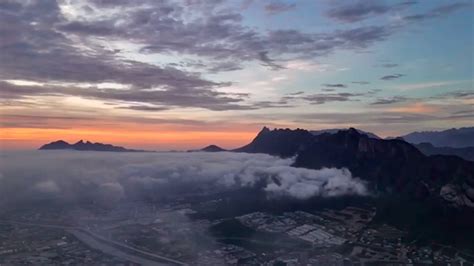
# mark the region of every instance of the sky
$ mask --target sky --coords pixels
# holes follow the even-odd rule
[[[473,50],[474,1],[367,1],[199,0],[135,0],[27,0],[17,1],[3,0],[0,6],[0,149],[31,149],[58,139],[75,142],[81,139],[123,145],[128,147],[160,150],[197,148],[212,144],[233,148],[248,143],[263,126],[315,129],[356,127],[385,137],[402,135],[413,131],[442,129],[474,125]]]

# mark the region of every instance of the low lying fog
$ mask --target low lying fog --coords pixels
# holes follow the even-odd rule
[[[180,187],[192,187],[207,186],[229,188],[263,184],[263,190],[270,196],[288,196],[300,199],[306,199],[315,196],[327,197],[343,195],[366,195],[367,190],[364,182],[352,176],[347,169],[330,169],[312,170],[292,167],[293,159],[282,159],[267,155],[223,152],[215,153],[194,152],[190,153],[181,152],[171,153],[119,153],[63,151],[33,151],[31,152],[5,152],[0,155],[0,204],[11,204],[17,201],[28,201],[40,198],[51,198],[72,201],[83,199],[114,203],[122,199],[146,193],[170,193]]]

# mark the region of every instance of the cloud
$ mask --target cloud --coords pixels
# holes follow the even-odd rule
[[[354,177],[345,169],[328,169],[314,170],[292,167],[293,159],[282,159],[262,154],[224,153],[132,153],[126,154],[91,152],[57,151],[36,151],[34,152],[15,152],[2,154],[0,188],[0,205],[18,202],[31,202],[42,197],[53,197],[64,204],[82,201],[95,201],[107,206],[125,199],[138,199],[158,195],[163,196],[174,191],[185,189],[189,192],[211,186],[214,190],[244,187],[262,186],[262,190],[273,196],[287,196],[305,199],[312,197],[327,197],[343,195],[366,195],[368,192],[364,182]]]
[[[399,64],[393,63],[387,63],[380,65],[385,68],[393,68],[399,66]]]
[[[268,51],[261,51],[263,52],[259,52],[259,58],[263,65],[270,67],[272,70],[276,70],[285,69],[285,67],[274,62],[276,61],[268,57]]]
[[[445,5],[441,5],[432,9],[432,10],[428,11],[430,12],[411,15],[404,16],[402,20],[411,21],[421,21],[435,18],[447,15],[456,11],[466,8],[472,7],[472,2],[456,2],[454,3],[447,4]]]
[[[333,88],[345,88],[348,86],[344,84],[336,83],[338,84],[324,84],[322,85],[328,87]]]
[[[300,172],[296,173],[292,171],[286,171],[277,167],[267,171],[276,176],[285,177],[278,180],[280,182],[271,182],[266,185],[264,189],[266,191],[276,195],[288,195],[300,199],[307,199],[316,195],[321,196],[328,197],[348,195],[367,195],[367,188],[360,180],[352,178],[352,176],[347,169],[327,169],[327,168],[319,170],[318,173]]]
[[[14,1],[3,5],[0,11],[0,47],[1,51],[0,80],[25,80],[31,84],[35,83],[44,84],[42,88],[32,86],[16,87],[1,83],[2,96],[10,102],[28,97],[48,95],[71,96],[100,100],[106,103],[124,103],[127,107],[118,107],[150,112],[181,107],[197,107],[215,111],[257,109],[260,105],[244,104],[245,100],[234,95],[219,92],[219,88],[229,86],[231,82],[215,82],[204,77],[196,71],[215,73],[242,69],[245,62],[260,62],[263,66],[276,70],[286,68],[278,62],[288,62],[304,58],[308,60],[331,53],[339,49],[357,49],[366,48],[373,43],[383,40],[392,33],[392,28],[383,26],[366,26],[320,33],[304,32],[297,30],[276,30],[262,31],[246,26],[241,15],[221,1],[161,1],[141,0],[132,5],[126,1],[109,2],[91,0],[87,2],[87,13],[83,5],[75,2],[46,0],[42,1]],[[153,63],[139,61],[136,57],[144,55],[180,57],[180,63]],[[267,8],[275,11],[294,6],[275,2]],[[113,83],[125,86],[125,90],[96,86],[101,83]],[[84,89],[83,84],[91,85]],[[96,14],[108,14],[103,17]]]
[[[127,106],[121,106],[116,108],[119,109],[125,109],[141,111],[155,111],[155,112],[167,110],[170,108],[164,107],[151,106],[141,105],[131,105]]]
[[[279,1],[275,1],[270,3],[269,3],[264,7],[265,11],[269,14],[275,14],[288,11],[295,8],[296,7],[296,3],[290,3],[292,4],[280,2]]]
[[[293,107],[293,106],[289,104],[288,100],[291,99],[291,95],[290,97],[281,97],[283,98],[277,101],[259,101],[252,104],[255,108],[255,109],[266,108],[286,108]]]
[[[444,120],[445,118],[427,114],[407,112],[409,111],[402,112],[402,110],[396,111],[363,112],[351,113],[325,113],[303,114],[299,116],[300,121],[316,123],[316,122],[323,123],[327,123],[343,125],[353,124],[355,120],[360,125],[373,125],[374,123],[378,125],[382,124],[386,125],[391,124],[396,124],[398,129],[400,124],[418,123],[421,121],[429,121]]]
[[[410,100],[406,97],[402,96],[393,96],[395,97],[379,98],[371,104],[374,105],[381,105],[398,103],[408,101],[406,100]]]
[[[118,105],[120,104],[129,103],[130,105],[114,107],[118,109],[126,109],[140,111],[147,111],[152,112],[168,110],[174,107],[188,108],[192,107],[197,108],[202,108],[215,111],[240,110],[251,110],[276,107],[287,107],[287,102],[283,101],[262,101],[242,103],[245,98],[248,98],[249,94],[245,93],[225,93],[212,90],[200,90],[194,89],[194,95],[191,92],[182,94],[175,91],[159,90],[128,90],[107,88],[87,87],[53,86],[19,86],[6,82],[0,81],[0,91],[4,99],[21,99],[36,96],[75,96],[90,99],[101,100],[109,102],[114,102]],[[186,91],[186,88],[181,91]]]
[[[393,74],[391,75],[387,75],[380,78],[382,80],[386,80],[386,81],[400,78],[406,76],[403,74]]]
[[[66,93],[81,96],[106,99],[135,98],[138,103],[145,93],[153,98],[160,98],[161,104],[169,107],[182,105],[174,101],[194,102],[201,107],[217,110],[227,109],[227,102],[239,109],[234,100],[220,97],[215,89],[224,85],[201,78],[199,74],[185,71],[170,67],[163,67],[138,61],[126,60],[117,56],[116,52],[88,39],[94,36],[109,36],[114,39],[123,28],[109,28],[114,24],[110,21],[73,21],[64,14],[56,1],[19,2],[0,11],[0,34],[2,38],[0,42],[1,55],[0,80],[22,79],[42,83],[67,83],[72,85],[86,83],[95,84],[105,82],[112,82],[131,86],[128,91],[121,92],[110,90],[102,90],[91,87],[87,90],[54,87],[57,93]],[[212,108],[214,97],[219,103],[217,108]],[[163,9],[156,9],[155,12],[168,13]],[[2,84],[2,93],[9,88]],[[75,34],[82,35],[79,39],[74,38]],[[231,68],[220,64],[219,68]],[[49,93],[53,93],[53,89],[45,89]],[[221,20],[234,19],[221,17]],[[157,89],[161,92],[153,92],[152,89]],[[138,15],[134,13],[129,16]]]
[[[437,96],[432,97],[435,98],[442,98],[440,99],[446,98],[465,99],[474,98],[474,92],[472,91],[468,91],[458,90],[460,91],[456,91],[444,93]]]
[[[368,26],[364,27],[356,28],[337,32],[334,37],[338,40],[344,42],[341,46],[348,49],[355,49],[366,48],[370,45],[376,41],[380,41],[384,40],[393,33],[393,28],[390,26]]]
[[[367,85],[371,83],[367,81],[366,81],[353,81],[350,83],[361,85]]]
[[[54,181],[50,180],[44,180],[46,181],[42,181],[34,185],[34,189],[37,191],[44,193],[49,193],[53,194],[59,192],[60,190],[58,186]]]
[[[352,101],[354,97],[358,97],[366,94],[360,93],[354,93],[342,92],[340,93],[329,93],[315,94],[307,95],[301,98],[305,100],[310,102],[312,104],[323,104],[329,102],[341,102]]]
[[[363,20],[372,18],[377,16],[390,14],[395,15],[404,12],[407,8],[416,4],[416,1],[407,1],[391,5],[387,5],[382,1],[369,0],[367,1],[357,1],[343,2],[334,6],[326,12],[326,16],[334,20],[345,23],[350,23],[359,22]],[[410,15],[402,15],[402,21],[414,22],[441,17],[463,9],[472,6],[472,3],[468,2],[456,2],[438,6],[432,9],[428,12]]]
[[[6,82],[0,82],[0,91],[4,99],[20,99],[25,97],[40,96],[75,96],[90,99],[95,99],[110,102],[134,103],[127,108],[130,109],[146,111],[153,111],[169,109],[173,107],[198,107],[215,111],[226,110],[244,110],[253,109],[256,107],[240,104],[243,102],[242,95],[224,93],[211,89],[182,87],[169,90],[143,90],[129,89],[99,88],[94,86],[88,87],[77,87],[53,85],[39,86],[19,86]],[[152,106],[140,105],[135,103],[150,104]]]
[[[154,118],[146,117],[124,116],[97,117],[96,113],[77,115],[53,115],[49,113],[44,114],[36,109],[36,113],[28,114],[3,113],[0,117],[0,123],[3,127],[20,128],[56,128],[69,129],[73,126],[78,128],[85,127],[95,127],[100,128],[109,126],[113,127],[120,123],[123,127],[134,128],[139,124],[143,126],[154,126],[158,125],[163,126],[169,125],[180,126],[181,130],[183,130],[188,127],[195,129],[198,128],[215,128],[216,126],[225,124],[224,121],[212,122],[200,120],[172,118]]]
[[[305,93],[304,91],[298,91],[296,92],[290,93],[287,95],[294,96],[301,95]]]
[[[259,117],[271,121],[277,119],[286,119],[298,125],[305,124],[309,126],[317,124],[323,124],[329,127],[346,127],[351,124],[355,127],[364,128],[381,131],[380,125],[389,126],[395,131],[399,130],[401,126],[406,127],[411,126],[415,129],[421,125],[426,123],[430,123],[436,121],[444,123],[447,121],[453,121],[453,116],[450,114],[457,109],[462,110],[469,109],[469,105],[465,104],[458,106],[448,106],[444,109],[438,110],[439,106],[435,106],[423,104],[417,104],[403,106],[396,108],[383,108],[372,111],[360,112],[315,112],[299,113],[297,117],[291,114],[279,113],[266,114]],[[468,119],[460,120],[460,127],[470,122]],[[467,119],[470,113],[465,113]]]
[[[212,86],[216,83],[202,79],[195,75],[172,68],[162,68],[155,65],[134,61],[122,61],[111,51],[97,45],[90,44],[86,47],[81,46],[59,30],[55,30],[55,25],[65,22],[57,5],[52,1],[40,1],[36,2],[25,3],[20,10],[15,13],[2,11],[0,21],[3,25],[0,29],[0,33],[4,36],[0,45],[2,49],[0,71],[2,79],[25,79],[42,82],[54,81],[73,82],[88,82],[95,83],[112,81],[123,84],[130,84],[138,88],[146,88],[162,86],[170,89],[184,87],[195,88]],[[20,34],[7,34],[11,31],[23,32]],[[41,10],[50,15],[41,15]]]
[[[444,81],[426,82],[407,84],[403,84],[397,85],[396,89],[405,90],[414,90],[430,88],[439,87],[450,85],[465,83],[469,83],[472,81],[468,80],[456,80],[452,81]]]
[[[99,191],[98,195],[100,202],[113,206],[115,204],[125,197],[125,191],[121,183],[115,182],[106,182],[108,183],[103,183],[99,185]]]
[[[467,118],[471,119],[474,118],[474,109],[470,109],[472,110],[464,110],[453,112],[449,117],[449,118],[456,119],[463,119]]]
[[[214,63],[207,67],[207,71],[210,73],[214,73],[231,71],[240,70],[244,68],[238,62],[226,61],[224,62],[222,62]]]
[[[324,55],[338,48],[349,49],[365,47],[370,43],[382,39],[385,31],[384,27],[363,27],[320,34],[316,33],[307,33],[292,29],[288,30],[272,30],[265,32],[261,32],[243,25],[242,16],[219,2],[215,6],[207,5],[205,9],[200,6],[195,6],[191,17],[179,2],[155,1],[146,1],[146,7],[137,9],[127,5],[123,7],[127,12],[125,17],[122,13],[113,15],[105,21],[87,21],[90,27],[97,25],[102,29],[106,24],[109,29],[105,35],[93,28],[84,27],[75,27],[71,28],[64,25],[60,29],[66,33],[86,37],[93,35],[115,38],[122,40],[133,40],[143,45],[140,51],[144,53],[174,54],[198,56],[206,59],[206,64],[219,64],[223,61],[232,67],[223,67],[224,70],[238,68],[238,64],[249,61],[260,61],[272,69],[274,64],[267,64],[272,55],[277,55],[282,58],[291,56],[297,58],[302,57]],[[276,3],[268,5],[272,11],[288,5],[281,5]],[[81,21],[75,23],[86,23]]]
[[[344,2],[330,9],[325,14],[330,18],[340,22],[349,23],[357,22],[368,18],[392,12],[400,11],[407,7],[416,3],[415,1],[408,1],[392,5],[386,5],[381,1],[370,0],[366,1],[358,1]]]
[[[249,99],[233,94],[222,92],[221,88],[229,86],[230,82],[212,80],[201,73],[216,73],[242,69],[248,63],[259,63],[265,67],[274,70],[289,68],[290,63],[303,60],[311,66],[314,59],[341,50],[355,50],[366,49],[375,43],[385,40],[400,29],[400,25],[387,24],[367,25],[352,25],[346,28],[316,32],[293,29],[276,29],[264,30],[248,26],[240,12],[224,1],[163,1],[139,0],[131,4],[127,1],[90,0],[85,2],[44,0],[46,1],[10,1],[3,3],[0,13],[0,62],[0,80],[24,79],[28,82],[44,84],[43,87],[25,86],[21,88],[2,83],[0,88],[2,95],[1,105],[10,105],[14,102],[35,106],[29,97],[52,95],[57,96],[72,96],[103,101],[107,104],[116,104],[120,108],[153,112],[183,107],[202,108],[214,111],[239,110],[253,110],[266,107],[270,104],[254,104]],[[385,12],[380,2],[363,2],[360,8],[339,6],[344,12],[334,12],[351,20],[356,20]],[[287,4],[277,1],[266,6],[274,12],[293,8],[295,4]],[[445,14],[461,8],[462,4],[434,8],[433,14]],[[105,83],[116,83],[127,88],[122,90],[96,85]],[[412,3],[405,2],[401,4],[384,7],[393,10]],[[179,62],[161,62],[161,57],[177,59]],[[158,59],[139,61],[146,56]]]

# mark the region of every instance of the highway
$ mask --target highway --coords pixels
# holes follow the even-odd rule
[[[94,249],[99,250],[107,254],[114,256],[143,265],[189,265],[183,262],[141,250],[116,241],[111,240],[104,237],[84,228],[69,226],[39,223],[23,222],[7,220],[4,220],[3,223],[17,224],[19,225],[34,226],[47,228],[62,229],[72,234],[79,240],[88,246]]]

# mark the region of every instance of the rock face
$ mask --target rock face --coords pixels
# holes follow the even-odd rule
[[[297,155],[295,165],[310,168],[333,167],[346,167],[356,176],[370,181],[377,191],[388,192],[407,195],[418,198],[437,197],[443,185],[461,181],[474,184],[474,163],[462,159],[458,157],[441,155],[427,156],[422,153],[412,145],[402,140],[381,140],[370,138],[353,130],[340,131],[335,134],[328,134],[315,138],[309,146]]]
[[[87,141],[85,142],[81,140],[74,144],[70,144],[62,140],[58,140],[60,141],[55,141],[44,145],[39,148],[39,150],[67,150],[90,151],[97,151],[120,152],[137,152],[142,150],[127,149],[123,147],[100,143],[94,143]]]
[[[263,153],[285,157],[295,157],[295,166],[316,169],[327,167],[347,168],[356,176],[366,180],[372,185],[372,189],[378,193],[391,193],[420,199],[433,198],[439,198],[442,187],[451,183],[455,187],[474,188],[474,163],[455,156],[436,155],[432,156],[426,156],[411,144],[400,139],[387,140],[372,138],[352,128],[334,133],[326,133],[315,135],[308,131],[301,129],[292,130],[288,129],[280,129],[270,130],[264,127],[254,140],[246,146],[233,150],[238,152]],[[458,189],[461,194],[470,189]]]
[[[464,127],[466,128],[452,129],[441,131],[437,131],[415,132],[402,136],[401,137],[408,142],[416,144],[423,143],[430,143],[434,146],[439,147],[453,147],[457,148],[464,147],[474,147],[474,127]]]
[[[287,129],[281,129],[269,130],[268,128],[264,127],[252,142],[240,148],[232,150],[236,152],[258,153],[262,153],[284,157],[290,157],[295,155],[310,143],[314,136],[308,131],[300,129],[293,130]]]
[[[336,133],[339,131],[344,130],[348,130],[346,129],[325,129],[323,130],[313,130],[309,132],[313,134],[314,135],[319,135],[325,133],[335,134]],[[365,131],[359,129],[355,129],[360,133],[366,135],[370,138],[381,139],[380,137],[373,133]]]
[[[295,130],[283,129],[270,130],[265,127],[250,144],[233,151],[255,153],[264,153],[286,157],[295,157],[294,166],[315,169],[326,167],[348,168],[353,175],[367,181],[372,195],[376,196],[377,213],[376,217],[377,221],[391,224],[409,231],[414,238],[422,237],[426,240],[436,239],[474,248],[474,188],[474,162],[468,161],[456,156],[442,155],[427,156],[411,144],[401,139],[386,140],[371,138],[364,134],[359,133],[356,129],[342,130],[333,134],[329,133],[314,135],[308,131],[300,129]]]

